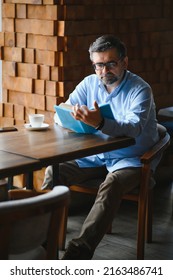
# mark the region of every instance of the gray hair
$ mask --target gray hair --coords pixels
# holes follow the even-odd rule
[[[115,48],[118,52],[119,56],[119,58],[123,58],[123,57],[127,56],[127,50],[125,44],[118,38],[113,35],[104,35],[98,38],[90,45],[89,50],[91,62],[92,60],[92,56],[93,52],[103,52],[109,49]]]

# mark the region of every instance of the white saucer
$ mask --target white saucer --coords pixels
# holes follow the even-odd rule
[[[43,123],[41,127],[33,127],[29,124],[31,123],[26,123],[28,124],[24,124],[25,128],[28,130],[37,131],[42,130],[46,130],[49,126],[49,124]]]

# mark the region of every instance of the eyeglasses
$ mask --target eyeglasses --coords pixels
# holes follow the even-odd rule
[[[121,58],[117,61],[112,61],[105,63],[93,63],[93,66],[95,70],[103,70],[104,68],[105,67],[109,69],[113,69],[117,67],[120,60],[122,60],[122,58]]]

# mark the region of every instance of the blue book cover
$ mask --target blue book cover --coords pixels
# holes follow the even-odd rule
[[[62,103],[58,106],[59,105],[54,105],[57,115],[63,127],[69,129],[78,133],[86,133],[88,134],[95,133],[97,130],[91,126],[88,125],[78,120],[75,120],[71,114],[72,110],[72,106],[68,104],[64,103]],[[99,107],[101,111],[101,115],[106,118],[113,119],[114,119],[113,114],[111,109],[110,104],[104,104],[100,106]]]

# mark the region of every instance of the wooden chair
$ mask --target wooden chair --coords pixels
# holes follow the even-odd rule
[[[70,190],[64,186],[56,186],[50,191],[44,193],[40,192],[40,193],[30,190],[13,190],[9,191],[9,200],[0,203],[0,260],[13,259],[58,259],[58,242],[62,237],[62,233],[64,239],[64,231],[61,233],[61,229],[65,230],[66,220],[63,219],[68,215],[66,213],[68,206]]]
[[[141,180],[139,188],[130,193],[125,194],[121,199],[127,200],[134,201],[138,203],[138,215],[137,238],[137,259],[144,259],[145,236],[147,243],[152,242],[152,206],[153,204],[152,199],[154,183],[153,174],[151,168],[151,163],[155,160],[157,156],[161,156],[164,151],[168,146],[170,142],[170,137],[167,132],[166,128],[158,124],[159,136],[159,140],[151,149],[141,156],[142,169],[141,176]],[[71,191],[85,193],[95,195],[97,194],[98,188],[99,183],[95,184],[96,182],[92,181],[87,183],[89,184],[84,186],[75,185],[71,185],[70,188]]]

